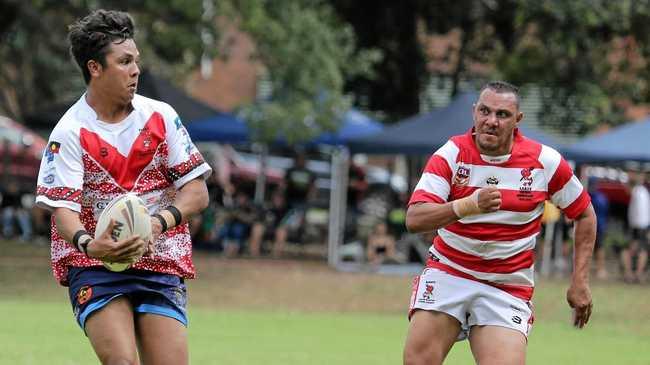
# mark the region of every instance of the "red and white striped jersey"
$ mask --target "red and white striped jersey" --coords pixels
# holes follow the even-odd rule
[[[151,214],[173,204],[177,189],[187,182],[200,176],[207,177],[212,171],[192,142],[177,113],[168,104],[138,95],[132,101],[134,110],[120,123],[106,123],[98,120],[95,111],[88,105],[84,94],[63,116],[52,132],[41,163],[37,186],[36,203],[40,206],[49,209],[64,207],[80,213],[81,221],[87,231],[94,234],[98,217],[107,203],[117,196],[131,191],[142,198]],[[133,268],[177,275],[186,278],[193,278],[195,274],[191,253],[191,241],[187,224],[182,224],[163,233],[155,244],[155,253],[153,257],[144,257],[134,264]],[[85,267],[103,265],[100,261],[86,257],[60,236],[52,218],[51,245],[51,260],[54,276],[61,284],[66,285],[67,266]]]
[[[556,150],[524,137],[516,128],[511,154],[497,157],[481,155],[475,144],[471,130],[466,134],[453,137],[431,156],[408,204],[421,202],[432,203],[444,203],[468,196],[477,189],[491,186],[499,189],[503,200],[499,211],[466,217],[439,229],[429,252],[431,257],[427,265],[461,277],[483,282],[502,289],[515,296],[530,301],[534,286],[534,247],[540,228],[545,201],[549,200],[561,209],[570,218],[576,218],[590,205],[590,198],[568,164]]]

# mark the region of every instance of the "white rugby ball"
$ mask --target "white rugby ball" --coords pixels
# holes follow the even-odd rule
[[[152,231],[150,217],[145,204],[138,196],[132,193],[128,193],[119,196],[110,201],[101,213],[98,219],[95,232],[95,237],[99,236],[107,229],[111,219],[115,222],[111,233],[111,237],[115,242],[137,235],[146,242],[152,237]],[[127,269],[141,257],[137,257],[134,261],[126,262],[103,262],[104,266],[111,271],[123,271]]]

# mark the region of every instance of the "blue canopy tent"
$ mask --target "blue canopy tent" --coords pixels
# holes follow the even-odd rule
[[[597,162],[607,163],[627,161],[631,161],[650,162],[650,116],[644,120],[639,122],[632,122],[617,127],[603,134],[590,136],[563,149],[565,157],[580,163]]]
[[[249,129],[244,121],[228,113],[216,112],[212,116],[184,124],[193,141],[198,142],[204,142],[209,141],[229,143],[239,143],[249,141]]]
[[[311,144],[319,144],[340,145],[345,144],[352,140],[357,139],[378,133],[383,129],[383,125],[355,109],[350,109],[344,114],[341,126],[336,132],[325,132],[308,142]]]
[[[225,113],[218,113],[212,116],[186,124],[186,128],[194,141],[211,141],[235,143],[250,141],[250,130],[244,121],[231,114]],[[325,132],[306,143],[311,145],[317,144],[342,145],[355,138],[359,138],[380,132],[384,128],[382,124],[374,120],[355,109],[351,109],[344,114],[340,128],[334,132]],[[284,142],[278,142],[280,145]]]
[[[350,141],[349,146],[351,151],[361,153],[390,154],[395,153],[429,155],[445,143],[451,136],[465,133],[472,125],[472,111],[473,105],[478,98],[478,93],[468,92],[459,95],[447,106],[425,114],[413,116],[385,129],[380,133],[371,136]],[[561,144],[549,136],[537,130],[525,126],[525,117],[520,127],[521,132],[528,137],[555,148],[560,148]]]

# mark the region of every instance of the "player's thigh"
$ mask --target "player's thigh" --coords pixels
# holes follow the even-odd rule
[[[162,364],[179,365],[188,364],[189,360],[188,349],[187,331],[185,326],[176,319],[170,317],[149,313],[139,313],[136,318],[138,340],[140,351],[140,355],[143,365],[153,364],[157,365]]]
[[[452,316],[442,312],[426,310],[416,310],[412,315],[409,326],[404,351],[404,363],[409,365],[422,364],[430,365],[435,364],[441,364],[444,359],[457,339],[461,329],[460,322]]]
[[[471,328],[469,338],[471,349],[477,363],[483,365],[520,365],[525,364],[527,340],[523,333],[514,329],[498,326],[490,326],[492,325],[480,326],[478,325]]]
[[[129,300],[124,295],[113,299],[107,304],[99,310],[92,313],[85,322],[85,330],[88,337],[94,350],[102,364],[138,364],[137,346],[136,343],[134,325],[134,314]]]

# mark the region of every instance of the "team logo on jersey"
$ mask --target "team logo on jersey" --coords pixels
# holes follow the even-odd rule
[[[77,301],[79,305],[82,305],[92,298],[92,287],[88,286],[84,286],[82,287],[81,287],[77,295]]]
[[[495,186],[499,184],[499,179],[497,177],[493,176],[489,177],[488,178],[486,181],[487,185],[494,186]]]
[[[49,185],[53,183],[55,179],[55,178],[54,174],[50,174],[43,178],[44,183]]]
[[[532,185],[533,181],[532,174],[533,169],[534,168],[531,167],[527,168],[523,168],[521,171],[521,177],[520,181],[523,181],[525,186],[526,185],[528,186]]]
[[[423,292],[422,293],[422,297],[423,298],[419,299],[419,303],[423,303],[430,304],[435,303],[434,294],[434,287],[435,281],[428,281],[426,282],[425,283],[425,288]]]
[[[58,142],[53,141],[48,144],[48,145],[45,151],[45,155],[47,159],[47,162],[50,163],[54,160],[55,154],[59,154],[61,144]]]
[[[467,185],[469,181],[470,173],[470,169],[466,166],[465,166],[461,163],[458,168],[454,177],[454,184],[457,185]]]
[[[521,176],[520,181],[522,184],[519,189],[517,196],[520,200],[532,200],[533,196],[532,193],[532,189],[533,179],[532,175],[533,167],[523,168],[521,171]]]

